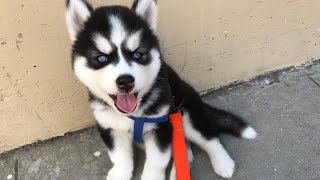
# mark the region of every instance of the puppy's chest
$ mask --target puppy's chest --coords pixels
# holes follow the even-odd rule
[[[125,131],[130,133],[133,134],[134,128],[134,120],[131,119],[127,117],[114,112],[113,110],[107,109],[93,109],[93,112],[97,122],[99,125],[106,129],[110,128],[116,130]],[[154,123],[144,123],[143,132],[144,133],[156,128],[158,126]]]

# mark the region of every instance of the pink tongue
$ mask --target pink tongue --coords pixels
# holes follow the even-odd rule
[[[134,110],[137,104],[137,101],[135,96],[133,95],[135,94],[118,94],[117,97],[116,104],[118,108],[127,113],[132,113]]]

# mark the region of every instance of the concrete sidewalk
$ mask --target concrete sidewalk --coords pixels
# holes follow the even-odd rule
[[[312,64],[273,73],[263,76],[249,82],[224,88],[203,96],[204,100],[214,106],[228,110],[244,118],[256,129],[259,134],[258,139],[251,141],[222,135],[222,141],[236,163],[236,170],[232,179],[251,180],[261,179],[265,180],[300,179],[306,180],[313,179],[320,179],[320,63]],[[8,175],[12,175],[11,179],[31,180],[40,179],[91,179],[105,179],[108,170],[112,166],[108,157],[106,148],[94,127],[74,133],[70,133],[63,137],[25,147],[0,155],[0,179],[7,179]],[[206,154],[197,148],[193,147],[195,158],[191,170],[193,179],[200,180],[219,179],[212,170],[210,163]],[[143,166],[144,156],[143,152],[136,150],[135,180],[140,174]]]

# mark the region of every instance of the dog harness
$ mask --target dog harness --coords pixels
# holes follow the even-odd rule
[[[182,119],[182,113],[178,111],[174,113],[156,118],[147,118],[143,117],[127,116],[131,119],[135,121],[134,124],[134,137],[133,137],[135,142],[142,142],[143,128],[145,122],[152,123],[156,123],[165,122],[169,120],[170,120],[171,123],[173,128],[172,143],[173,152],[174,160],[174,164],[176,168],[176,176],[177,180],[190,180],[190,172],[188,164],[186,145],[184,135]]]
[[[150,123],[156,123],[165,122],[169,120],[168,114],[163,116],[155,118],[138,117],[132,116],[127,116],[131,119],[134,120],[134,134],[133,138],[135,142],[142,142],[143,130],[144,124],[145,122]]]

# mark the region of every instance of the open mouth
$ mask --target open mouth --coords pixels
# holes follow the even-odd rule
[[[137,105],[137,97],[138,93],[123,93],[125,94],[109,95],[114,101],[116,107],[120,112],[125,113],[132,113],[135,109]]]

